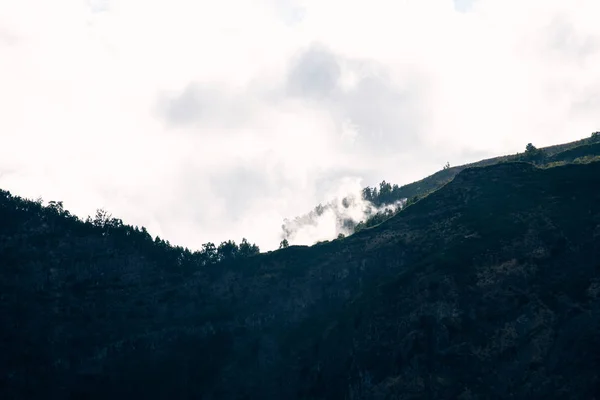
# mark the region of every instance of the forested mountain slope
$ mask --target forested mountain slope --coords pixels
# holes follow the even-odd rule
[[[45,209],[2,193],[0,206],[0,398],[44,398],[351,399],[486,399],[491,398],[590,399],[600,391],[600,254],[600,162],[541,169],[527,163],[511,162],[460,171],[453,180],[383,223],[340,240],[309,247],[294,246],[267,254],[227,257],[216,263],[204,262],[195,254],[124,228],[112,229],[110,223],[86,224],[60,212]]]
[[[448,164],[441,170],[421,180],[401,186],[384,181],[375,187],[365,187],[362,191],[362,198],[368,206],[364,214],[364,220],[358,221],[347,218],[344,213],[334,209],[339,219],[338,223],[343,234],[350,234],[378,224],[386,220],[400,211],[402,204],[410,204],[438,189],[453,179],[459,173],[466,168],[483,167],[508,162],[530,162],[544,168],[572,163],[584,163],[594,161],[600,161],[600,132],[594,132],[587,138],[563,144],[550,146],[538,149],[530,143],[526,147],[524,152],[515,154],[491,158],[468,164],[452,167]],[[312,220],[316,220],[327,207],[332,208],[330,204],[325,206],[319,205],[312,211],[291,221],[286,220],[283,226],[283,239],[292,239],[294,225],[310,224]],[[352,203],[352,199],[344,198],[342,204]]]

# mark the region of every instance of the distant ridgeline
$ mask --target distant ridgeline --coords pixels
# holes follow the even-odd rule
[[[350,233],[354,233],[366,228],[375,226],[392,217],[406,207],[435,191],[452,180],[458,173],[467,168],[474,167],[482,167],[505,162],[529,162],[541,168],[546,168],[573,163],[585,163],[600,160],[600,132],[595,132],[588,138],[564,144],[551,146],[537,149],[531,142],[526,147],[524,152],[511,155],[492,158],[469,164],[453,167],[448,164],[441,170],[421,180],[403,186],[393,185],[383,180],[378,187],[365,187],[362,191],[362,199],[370,203],[374,206],[365,210],[366,219],[357,223],[351,219],[340,218],[339,224]],[[298,217],[294,221],[301,222],[316,216],[320,216],[329,205],[324,206],[320,204],[308,214]],[[289,227],[289,222],[283,226],[283,237],[287,238],[290,232],[285,229]],[[347,204],[352,199],[344,198],[341,204]]]
[[[78,235],[82,237],[92,234],[103,238],[109,244],[115,248],[132,246],[141,250],[151,250],[158,261],[171,265],[196,267],[214,264],[239,258],[248,257],[260,253],[259,246],[251,244],[244,238],[239,245],[232,240],[222,242],[218,247],[212,242],[204,243],[201,250],[193,252],[180,246],[174,246],[157,236],[154,240],[144,227],[140,228],[124,224],[121,219],[114,218],[104,210],[99,209],[93,219],[89,216],[84,222],[64,208],[62,201],[50,201],[48,205],[44,206],[41,199],[34,201],[11,195],[9,191],[0,190],[0,236],[5,232],[14,231],[15,227],[32,227],[21,232],[21,240],[31,240],[36,241],[35,237],[45,237],[49,234],[53,237]],[[14,246],[19,246],[18,242],[14,242]]]

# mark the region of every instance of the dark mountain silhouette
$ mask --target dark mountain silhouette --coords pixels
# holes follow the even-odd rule
[[[600,393],[600,240],[600,167],[593,142],[554,151],[542,150],[544,155],[526,162],[507,160],[487,166],[463,168],[450,180],[385,221],[344,238],[312,246],[293,246],[262,254],[248,243],[194,252],[178,247],[102,214],[83,223],[55,203],[46,206],[0,192],[0,399],[87,399],[148,398],[241,399],[592,399]]]

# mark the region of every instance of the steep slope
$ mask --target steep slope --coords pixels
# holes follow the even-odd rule
[[[590,398],[600,391],[600,359],[595,351],[600,345],[600,163],[538,169],[526,163],[505,163],[461,171],[454,180],[385,222],[344,239],[309,247],[294,247],[227,263],[198,268],[164,245],[149,245],[86,228],[77,221],[62,223],[45,220],[8,198],[1,203],[0,216],[13,216],[0,224],[0,377],[1,398],[124,398],[341,399],[482,398]]]
[[[525,161],[523,152],[518,154],[495,157],[468,164],[448,168],[439,171],[425,178],[415,182],[401,186],[396,195],[400,198],[411,198],[416,196],[421,197],[439,188],[451,180],[459,173],[467,168],[482,167],[493,165],[504,162],[512,162]],[[576,158],[591,155],[598,155],[598,147],[600,144],[600,136],[593,134],[591,137],[567,143],[540,148],[546,158],[542,163],[548,163],[560,161],[571,162]]]
[[[453,179],[458,173],[468,168],[488,166],[508,162],[534,162],[537,166],[546,168],[573,163],[584,163],[596,161],[600,161],[600,132],[594,132],[591,137],[568,143],[546,147],[534,150],[533,154],[528,152],[491,158],[468,164],[445,168],[433,174],[418,181],[401,186],[393,185],[383,180],[378,187],[367,187],[362,190],[363,205],[368,205],[364,211],[363,220],[359,221],[348,217],[348,213],[336,208],[338,204],[334,201],[325,205],[319,205],[312,211],[291,221],[284,220],[282,237],[293,242],[295,230],[305,225],[315,225],[324,209],[331,209],[338,218],[338,224],[340,233],[347,235],[378,224],[388,219],[400,210],[399,204],[407,201],[409,204],[440,188]],[[346,202],[352,205],[353,201],[351,196],[342,200],[342,204]]]

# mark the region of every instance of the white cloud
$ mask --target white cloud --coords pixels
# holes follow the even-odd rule
[[[352,234],[357,224],[380,212],[396,211],[404,206],[407,199],[400,199],[391,204],[387,204],[380,207],[362,198],[362,193],[364,186],[361,179],[351,178],[341,178],[325,192],[325,202],[321,203],[309,212],[292,219],[286,219],[282,225],[281,238],[288,240],[288,243],[303,245],[312,245],[319,241],[335,239],[339,234],[348,235]]]
[[[4,0],[0,10],[0,187],[25,196],[64,200],[66,207],[85,217],[99,206],[172,242],[198,248],[202,242],[247,238],[266,249],[278,246],[281,221],[304,213],[326,199],[328,189],[362,178],[366,186],[384,179],[401,184],[420,178],[449,161],[454,165],[487,156],[521,150],[527,141],[539,146],[576,139],[598,129],[600,94],[600,27],[597,23],[600,5],[596,0],[477,0],[456,2],[452,0],[354,1],[331,0],[191,1],[78,1]]]

